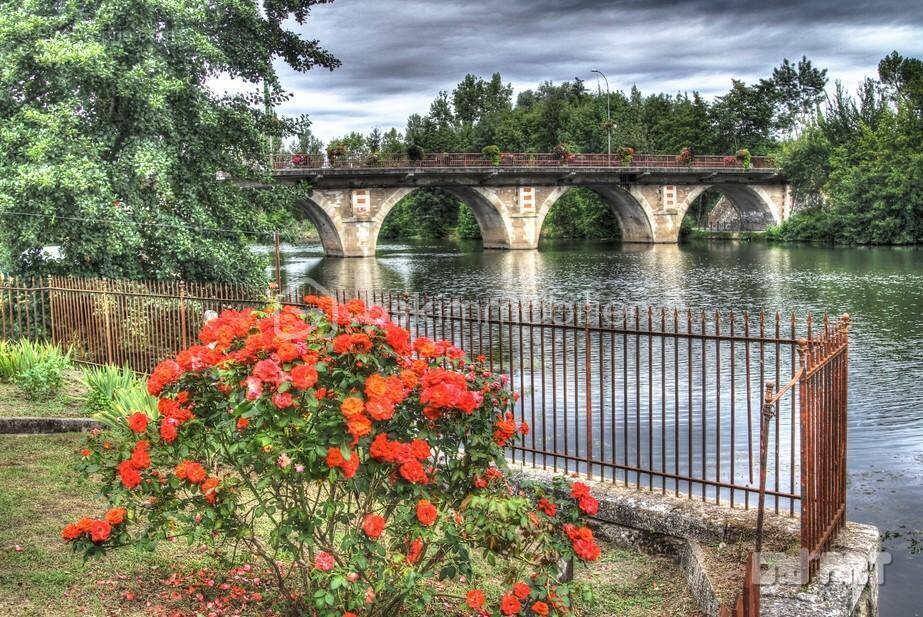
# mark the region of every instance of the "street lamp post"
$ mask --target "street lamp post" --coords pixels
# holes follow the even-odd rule
[[[595,69],[590,71],[599,75],[604,79],[607,87],[607,121],[608,143],[607,153],[609,158],[611,158],[611,137],[612,127],[610,105],[610,93],[609,84],[606,75],[599,70]]]

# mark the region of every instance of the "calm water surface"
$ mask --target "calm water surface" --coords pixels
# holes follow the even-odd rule
[[[653,246],[588,243],[544,243],[540,251],[484,251],[476,244],[381,243],[375,259],[326,259],[318,247],[283,247],[285,277],[288,284],[312,280],[326,288],[401,289],[461,296],[516,296],[576,301],[586,299],[630,305],[717,309],[759,309],[851,315],[849,414],[849,517],[901,535],[884,543],[892,562],[884,567],[884,586],[880,588],[882,616],[923,615],[923,553],[914,556],[915,539],[923,540],[923,250],[916,248],[835,248],[815,246],[778,246],[755,243],[699,243]]]

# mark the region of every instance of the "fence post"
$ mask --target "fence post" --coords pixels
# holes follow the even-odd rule
[[[56,342],[55,314],[54,313],[54,293],[52,289],[52,280],[51,275],[46,275],[43,279],[44,284],[48,292],[48,303],[49,323],[50,339],[52,343]]]
[[[178,288],[180,319],[181,344],[184,349],[188,346],[188,329],[186,309],[186,290],[184,281],[179,281]]]
[[[811,537],[811,518],[813,510],[812,493],[812,487],[808,481],[811,464],[810,458],[813,448],[809,443],[811,436],[809,428],[810,403],[808,399],[808,374],[810,368],[809,340],[799,338],[797,350],[799,359],[799,366],[802,372],[799,382],[800,457],[800,485],[801,507],[800,517],[801,537],[801,584],[808,584],[811,579],[810,565]]]
[[[103,296],[104,316],[104,320],[106,343],[107,363],[111,364],[113,360],[112,337],[110,311],[110,294],[108,293],[110,291],[108,282],[104,281],[100,281],[105,292],[107,292]],[[114,302],[114,293],[111,297]]]
[[[275,280],[275,282],[277,295],[282,293],[281,266],[280,236],[278,231],[273,231],[274,249]]]
[[[765,506],[766,478],[767,473],[769,430],[770,422],[775,413],[775,402],[773,398],[775,387],[774,382],[768,381],[765,385],[764,401],[761,412],[760,437],[760,470],[756,538],[756,551],[757,555],[761,554]]]
[[[592,452],[593,436],[592,413],[591,340],[590,336],[589,321],[590,310],[589,305],[586,301],[584,304],[584,334],[585,378],[586,440],[587,479],[592,479]]]

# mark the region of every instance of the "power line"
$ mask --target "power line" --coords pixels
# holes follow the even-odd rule
[[[244,234],[258,236],[272,236],[276,231],[257,231],[228,228],[198,228],[193,225],[185,225],[145,222],[126,220],[128,221],[114,221],[110,219],[87,217],[79,217],[28,212],[16,211],[0,211],[0,216],[12,215],[19,216],[25,216],[48,219],[51,218],[62,220],[99,223],[116,223],[124,225],[155,227],[170,229],[182,229],[184,230],[195,229],[202,232],[213,233]]]

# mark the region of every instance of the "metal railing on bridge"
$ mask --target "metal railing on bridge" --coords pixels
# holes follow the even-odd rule
[[[417,159],[412,159],[403,154],[381,154],[330,156],[322,154],[280,154],[273,157],[273,169],[281,171],[295,170],[350,169],[480,169],[497,168],[542,169],[554,168],[615,169],[625,171],[659,169],[676,170],[683,169],[712,170],[724,172],[747,172],[742,161],[733,156],[697,155],[687,162],[674,155],[658,155],[636,154],[629,159],[613,155],[590,153],[580,153],[563,156],[552,153],[502,153],[497,161],[478,153],[428,153]],[[754,156],[750,161],[749,170],[774,170],[778,167],[772,157]]]

